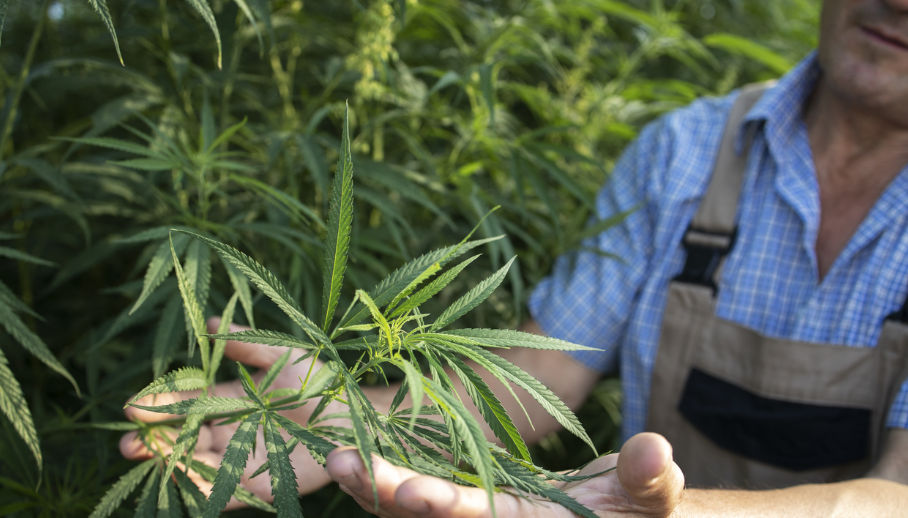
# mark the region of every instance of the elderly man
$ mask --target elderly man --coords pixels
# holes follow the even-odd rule
[[[624,433],[628,439],[620,453],[601,458],[587,468],[590,473],[617,466],[613,472],[562,488],[602,516],[903,516],[908,503],[908,209],[908,0],[825,0],[819,48],[773,87],[750,87],[723,99],[701,100],[648,126],[624,155],[597,200],[600,217],[639,207],[623,224],[600,235],[597,245],[623,256],[623,262],[605,260],[591,253],[560,259],[552,275],[537,288],[529,302],[534,319],[524,328],[597,348],[603,352],[506,351],[509,358],[548,385],[573,408],[582,403],[600,374],[620,366],[625,394]],[[376,461],[380,516],[491,517],[485,493]],[[374,509],[370,484],[356,452],[340,448],[329,457],[327,473],[305,467],[309,456],[294,452],[302,491],[310,491],[333,479],[370,511]],[[571,516],[570,512],[554,504],[498,494],[496,504],[498,517]],[[558,426],[541,409],[526,403],[536,428],[515,420],[530,442]],[[265,367],[270,360],[257,345],[230,344],[232,356]],[[230,435],[207,430],[200,441],[199,454],[215,457]],[[378,409],[387,408],[395,388],[368,392]],[[121,447],[129,458],[147,454],[127,435]],[[252,490],[268,495],[266,482]]]

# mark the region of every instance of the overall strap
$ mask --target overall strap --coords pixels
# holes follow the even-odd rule
[[[745,86],[732,106],[724,131],[709,185],[704,197],[685,234],[682,243],[687,253],[685,267],[674,281],[698,284],[712,288],[714,293],[717,289],[715,276],[724,258],[732,248],[735,239],[737,206],[746,166],[752,134],[745,137],[745,150],[739,155],[735,146],[742,122],[749,111],[767,89],[776,83],[771,81]]]

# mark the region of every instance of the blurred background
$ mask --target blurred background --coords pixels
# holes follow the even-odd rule
[[[93,428],[90,424],[122,420],[122,402],[161,373],[199,360],[186,358],[186,335],[169,253],[161,254],[167,227],[190,227],[241,248],[278,275],[310,315],[320,303],[324,228],[330,179],[336,165],[345,100],[349,102],[354,153],[356,212],[346,295],[368,288],[408,259],[462,239],[490,207],[501,206],[478,230],[482,237],[503,234],[435,303],[450,301],[516,254],[519,258],[503,286],[459,325],[515,328],[526,315],[526,294],[547,273],[557,254],[584,249],[583,240],[615,222],[591,218],[592,201],[620,153],[647,122],[698,97],[723,95],[746,83],[780,76],[815,46],[819,0],[331,0],[209,0],[210,16],[195,0],[13,0],[8,3],[0,48],[0,361],[8,363],[0,387],[0,516],[87,516],[113,482],[133,465],[118,455],[119,431]],[[617,378],[603,379],[578,415],[602,452],[618,448],[621,395]],[[219,314],[241,281],[205,249],[180,251],[193,263],[209,316]],[[573,436],[554,433],[533,449],[534,461],[553,470],[577,467],[593,455]],[[365,514],[334,486],[302,498],[307,518]],[[236,321],[293,333],[283,313],[252,289]],[[40,471],[21,427],[6,416],[23,414],[30,413],[44,463]],[[116,516],[132,516],[130,500]],[[593,251],[617,261],[608,250]]]

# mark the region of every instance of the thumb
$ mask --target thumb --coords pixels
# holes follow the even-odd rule
[[[235,340],[227,340],[225,345],[224,356],[228,358],[257,368],[266,369],[270,367],[279,358],[286,352],[286,348],[237,341]],[[207,320],[207,329],[209,334],[217,334],[221,323],[221,318],[217,317],[213,317]],[[250,327],[229,323],[229,333],[251,330]]]
[[[680,500],[684,485],[684,477],[679,467],[673,462],[671,446],[663,436],[653,433],[641,433],[629,439],[622,448],[618,458],[617,475],[623,489],[641,513],[657,516],[669,516]]]

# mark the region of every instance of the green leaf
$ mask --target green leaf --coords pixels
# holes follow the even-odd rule
[[[131,314],[138,310],[151,294],[166,278],[174,267],[173,255],[171,252],[171,242],[165,239],[154,253],[146,271],[144,279],[142,292],[130,311]],[[182,234],[178,234],[172,238],[174,251],[178,256],[182,254],[189,242],[188,237]]]
[[[596,349],[541,335],[510,330],[488,329],[457,329],[437,333],[445,336],[465,338],[470,340],[472,345],[477,345],[491,347],[518,347],[534,349],[565,351],[579,351],[584,350],[595,351]]]
[[[207,500],[205,496],[196,485],[182,470],[178,469],[174,471],[177,486],[180,491],[182,499],[191,518],[201,518],[204,510],[207,504]]]
[[[207,387],[207,378],[205,372],[200,369],[192,367],[185,367],[167,374],[157,379],[138,393],[132,400],[132,403],[143,397],[148,395],[166,393],[189,390],[201,389]]]
[[[156,331],[153,344],[152,360],[153,376],[158,379],[167,369],[174,355],[175,346],[180,342],[185,332],[185,327],[179,324],[179,320],[183,313],[182,300],[173,297],[167,304],[163,310]]]
[[[357,396],[359,388],[355,379],[346,371],[342,370],[347,391],[351,419],[356,445],[361,458],[366,468],[372,486],[373,496],[377,512],[379,503],[377,486],[376,486],[371,454],[372,437],[364,420],[364,406]]]
[[[182,518],[182,512],[181,508],[174,485],[170,483],[170,477],[161,477],[159,496],[157,506],[157,518]]]
[[[400,292],[404,290],[429,267],[436,263],[442,266],[471,249],[501,238],[501,236],[473,241],[447,247],[427,253],[409,262],[384,279],[368,293],[371,299],[380,307],[392,301]],[[346,327],[357,324],[371,312],[364,304],[357,304],[347,317],[338,324],[338,328]],[[336,330],[332,335],[336,336]]]
[[[213,12],[212,11],[206,0],[186,0],[189,4],[197,10],[201,15],[210,28],[215,37],[218,50],[218,57],[217,64],[219,71],[222,67],[222,51],[221,40]]]
[[[495,94],[493,82],[494,67],[494,63],[488,63],[480,66],[479,69],[480,81],[482,94],[489,110],[490,118],[490,124],[495,124]]]
[[[504,483],[520,491],[539,495],[561,505],[570,511],[584,518],[599,518],[597,514],[581,504],[569,495],[554,487],[536,473],[517,463],[506,462],[500,465],[501,469],[497,470],[497,473]]]
[[[264,46],[262,35],[257,22],[253,14],[245,0],[234,0],[248,20],[258,40],[260,51],[260,57],[263,56]]]
[[[72,376],[54,356],[42,340],[27,327],[11,310],[7,305],[0,303],[0,323],[13,338],[25,349],[53,370],[64,377],[71,383],[75,390],[78,397],[81,397],[80,389]]]
[[[232,411],[242,409],[252,409],[257,407],[253,404],[244,400],[221,397],[210,397],[206,398],[189,399],[166,405],[154,406],[147,406],[130,403],[130,406],[158,413],[167,413],[181,415],[191,415]]]
[[[304,315],[298,304],[289,294],[287,290],[268,270],[248,256],[232,247],[200,235],[187,232],[187,233],[205,242],[235,266],[244,274],[283,311],[307,333],[313,341],[327,346],[333,349],[330,341],[322,330]]]
[[[221,334],[219,328],[219,334],[215,335],[210,335],[207,337],[219,340],[228,340],[274,346],[277,347],[286,347],[302,349],[318,349],[317,345],[307,342],[285,333],[260,329],[239,331],[238,332]]]
[[[113,40],[118,57],[121,65],[125,65],[123,59],[119,46],[113,21],[106,3],[106,0],[89,0],[89,3],[99,15],[110,33]],[[5,16],[6,0],[3,1],[2,9]],[[2,18],[0,18],[0,29],[2,29]]]
[[[173,449],[166,466],[164,476],[164,480],[169,480],[174,471],[174,468],[184,455],[193,451],[197,442],[200,429],[205,419],[205,415],[193,415],[188,417],[174,444]],[[163,485],[158,497],[159,503],[166,497],[163,493]]]
[[[268,370],[259,385],[259,391],[263,393],[270,387],[277,378],[281,371],[287,363],[292,352],[292,350],[288,350],[279,358],[275,362]]]
[[[81,138],[57,137],[52,140],[59,140],[72,142],[86,145],[102,147],[119,151],[141,155],[151,158],[165,159],[166,158],[153,149],[128,141],[118,139],[103,137],[85,137]]]
[[[266,447],[268,454],[268,460],[270,464],[270,475],[275,507],[279,516],[283,518],[303,518],[302,510],[300,506],[296,478],[285,443],[277,427],[274,423],[270,413],[265,416]]]
[[[483,366],[488,369],[492,367],[512,382],[525,390],[553,417],[566,429],[589,445],[595,454],[597,454],[595,446],[572,411],[550,390],[534,377],[528,374],[518,367],[497,355],[486,350],[470,346],[462,346],[473,353],[470,357],[475,360],[478,358],[484,360]]]
[[[255,441],[259,422],[262,416],[262,412],[257,412],[248,417],[239,427],[229,442],[213,485],[208,504],[203,515],[206,518],[217,518],[223,510],[235,492],[243,474],[249,455],[252,446]]]
[[[2,35],[3,27],[5,21],[8,5],[8,0],[0,0],[0,35]]]
[[[39,471],[43,470],[43,461],[38,437],[29,407],[23,395],[19,384],[11,371],[6,357],[0,349],[0,409],[7,417],[35,458]]]
[[[532,462],[529,451],[519,432],[502,404],[482,378],[463,361],[451,354],[444,357],[460,379],[468,394],[495,435],[512,454],[528,462]]]
[[[0,257],[5,257],[25,262],[43,266],[58,267],[56,263],[39,258],[16,249],[0,246]]]
[[[19,299],[12,290],[1,281],[0,282],[0,304],[6,304],[14,311],[18,311],[23,312],[39,320],[44,321],[44,318],[42,317]]]
[[[270,469],[270,461],[266,460],[253,474],[249,476],[250,480],[255,478]],[[296,437],[292,437],[286,444],[286,450],[288,454],[292,453],[295,448],[299,443],[299,441]]]
[[[451,282],[460,274],[463,269],[479,257],[481,254],[477,254],[450,269],[408,299],[399,307],[392,312],[390,316],[392,318],[405,313],[416,308],[439,292]]]
[[[209,351],[210,345],[207,336],[207,329],[205,323],[203,310],[200,304],[194,288],[189,282],[190,280],[184,274],[183,269],[179,262],[176,251],[173,246],[173,238],[170,239],[171,253],[179,289],[183,303],[186,316],[200,349],[203,370],[208,373],[210,356]],[[188,355],[192,357],[194,350],[194,343],[190,340]]]
[[[234,496],[239,501],[254,508],[271,513],[276,512],[271,505],[252,494],[250,491],[236,485]],[[190,460],[186,462],[191,465],[192,470],[200,474],[203,478],[209,482],[213,482],[216,478],[218,471],[211,467],[196,460]]]
[[[327,333],[340,296],[349,249],[353,217],[353,167],[349,131],[348,107],[345,107],[340,157],[332,188],[325,249],[323,277],[323,329]]]
[[[137,504],[134,516],[136,518],[156,518],[156,501],[153,497],[155,488],[159,486],[159,480],[160,474],[158,470],[153,470],[147,480],[144,486]]]
[[[422,382],[423,375],[412,363],[401,360],[393,362],[404,371],[413,406],[422,406],[422,401],[424,393]],[[417,413],[413,412],[410,419],[409,428],[412,431],[416,423]]]
[[[101,500],[92,513],[89,518],[105,518],[111,515],[137,486],[156,463],[156,459],[149,459],[133,468],[119,479],[108,491]]]
[[[214,384],[215,376],[222,360],[226,346],[226,339],[215,339],[211,355],[211,359],[209,364],[208,379],[209,384]],[[222,314],[218,329],[218,333],[222,335],[228,333],[233,318],[237,301],[240,293],[236,291],[229,301]]]
[[[326,463],[326,458],[329,453],[334,450],[337,446],[314,434],[294,421],[278,414],[271,414],[271,417],[284,429],[300,442],[307,450],[314,460],[323,465]]]
[[[466,294],[449,306],[436,320],[429,329],[432,331],[442,328],[456,320],[474,308],[487,298],[501,283],[504,279],[511,265],[517,257],[515,256],[493,275],[478,284]]]
[[[248,323],[250,327],[255,328],[255,324],[253,312],[253,302],[247,278],[223,256],[219,255],[224,266],[227,271],[232,286],[238,294]]]
[[[707,36],[702,40],[705,45],[722,49],[734,54],[738,54],[756,61],[766,66],[776,73],[780,74],[784,74],[792,68],[792,63],[782,56],[774,52],[768,48],[746,38],[732,34],[724,33],[715,33]]]
[[[344,369],[342,362],[336,361],[329,361],[311,376],[307,383],[303,388],[299,398],[300,400],[304,400],[318,396],[336,379],[339,372]]]
[[[186,275],[187,283],[193,290],[199,303],[200,307],[204,308],[207,304],[211,280],[211,273],[210,252],[207,246],[202,242],[194,239],[187,247],[183,270]]]
[[[136,158],[110,162],[115,165],[144,171],[165,171],[174,169],[179,167],[180,164],[170,160],[154,158]]]
[[[435,381],[423,377],[424,388],[431,399],[446,411],[446,415],[450,415],[457,432],[457,437],[462,440],[467,451],[471,455],[472,465],[481,480],[482,487],[486,490],[493,516],[496,516],[493,497],[495,486],[494,469],[497,464],[491,453],[482,429],[470,413],[456,397]]]
[[[256,389],[254,381],[251,376],[245,368],[240,362],[237,362],[237,366],[240,376],[240,381],[246,395],[258,406],[264,410],[265,406],[260,397],[257,389]]]

